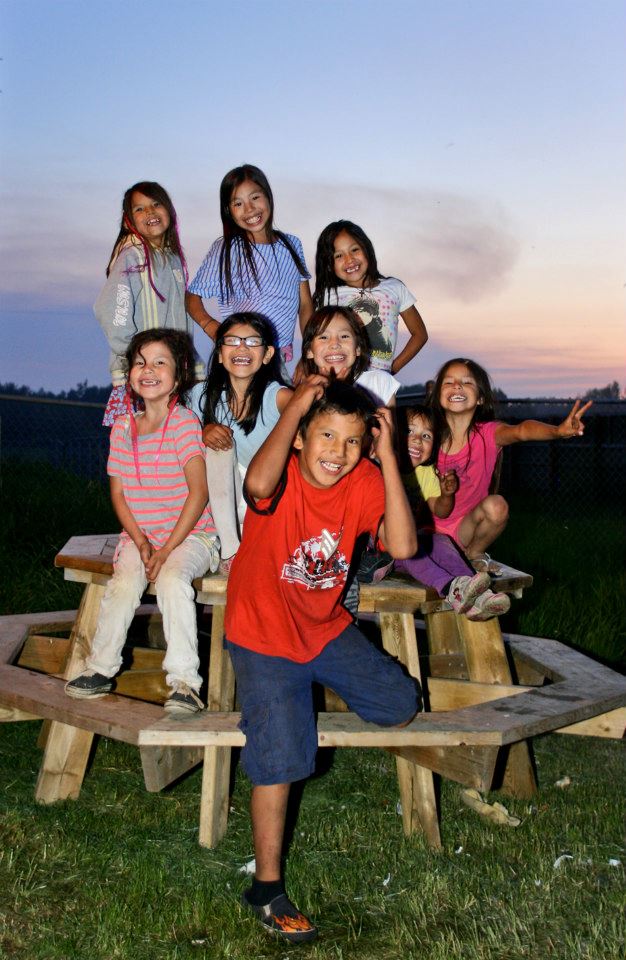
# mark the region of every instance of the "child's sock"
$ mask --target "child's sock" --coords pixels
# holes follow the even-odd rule
[[[283,880],[265,882],[254,879],[250,888],[245,894],[246,898],[251,905],[258,906],[266,905],[278,896],[285,892]]]

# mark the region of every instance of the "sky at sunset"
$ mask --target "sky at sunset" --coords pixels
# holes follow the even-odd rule
[[[451,355],[471,356],[483,363],[509,396],[573,395],[616,379],[626,386],[623,259],[626,224],[624,192],[625,85],[623,49],[626,7],[622,0],[265,0],[150,1],[0,0],[1,243],[2,247],[0,380],[59,390],[83,381],[104,385],[108,379],[107,344],[91,312],[118,228],[123,191],[136,180],[158,180],[174,198],[191,275],[220,231],[218,185],[226,170],[246,161],[258,165],[268,174],[276,200],[276,225],[301,237],[311,270],[317,235],[330,220],[353,219],[371,236],[382,273],[400,277],[414,293],[431,338],[425,348],[400,376],[407,383],[426,380]],[[195,342],[205,357],[209,344],[199,330]]]

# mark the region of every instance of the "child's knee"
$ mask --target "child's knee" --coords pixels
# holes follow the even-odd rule
[[[164,566],[161,569],[155,581],[155,587],[157,599],[165,597],[174,596],[187,599],[193,599],[194,595],[194,591],[189,578],[186,572],[176,568]]]
[[[489,495],[483,502],[483,508],[486,518],[491,522],[499,525],[507,522],[509,514],[509,508],[506,500],[501,495]]]

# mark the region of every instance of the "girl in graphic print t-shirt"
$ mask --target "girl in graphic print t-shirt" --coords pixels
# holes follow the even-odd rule
[[[318,240],[316,255],[316,283],[313,301],[316,308],[330,303],[353,308],[365,325],[370,346],[371,367],[396,374],[422,349],[427,340],[426,328],[415,306],[415,298],[400,280],[382,275],[379,271],[373,246],[369,238],[359,226],[347,220],[339,220],[328,225],[322,232]],[[398,327],[401,317],[409,332],[409,340],[399,354],[395,356]]]

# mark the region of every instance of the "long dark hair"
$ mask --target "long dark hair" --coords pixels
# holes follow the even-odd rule
[[[370,346],[365,327],[357,313],[349,307],[327,305],[317,309],[308,321],[303,334],[301,363],[304,374],[308,376],[318,372],[317,368],[313,359],[307,356],[308,352],[312,347],[312,343],[314,338],[325,331],[335,315],[341,315],[349,325],[356,338],[356,346],[360,348],[349,377],[345,382],[352,384],[362,372],[368,369],[370,361]]]
[[[125,354],[128,390],[134,396],[129,380],[130,371],[138,355],[142,354],[143,347],[151,343],[163,342],[171,352],[175,365],[174,372],[175,386],[170,398],[177,396],[179,401],[183,406],[186,402],[187,394],[195,383],[195,358],[192,337],[186,332],[172,329],[154,328],[136,334],[132,337]]]
[[[156,182],[144,181],[134,184],[125,191],[123,199],[120,229],[112,250],[106,270],[106,276],[109,276],[111,268],[121,249],[130,236],[143,248],[145,259],[142,268],[148,270],[151,286],[161,301],[165,299],[156,288],[153,282],[151,269],[155,250],[136,229],[134,225],[132,211],[132,194],[138,192],[163,205],[168,214],[170,222],[163,238],[163,252],[171,252],[180,258],[186,283],[188,278],[186,261],[179,237],[176,212],[170,196],[164,188]]]
[[[244,164],[229,171],[224,177],[220,186],[220,213],[222,221],[224,242],[220,254],[219,266],[220,276],[220,293],[223,300],[234,295],[233,272],[233,250],[238,252],[237,263],[238,276],[248,296],[251,288],[247,286],[252,282],[259,288],[258,274],[253,253],[255,245],[249,239],[246,231],[237,224],[232,216],[230,205],[234,190],[247,180],[256,184],[268,201],[270,214],[266,229],[269,245],[278,240],[285,245],[303,279],[307,274],[306,267],[287,235],[273,227],[274,203],[272,191],[266,176],[258,167],[250,164]]]
[[[222,422],[217,416],[219,409],[231,409],[231,403],[236,399],[229,376],[219,358],[219,350],[224,338],[235,325],[245,324],[253,328],[263,340],[265,345],[273,347],[275,351],[268,363],[262,364],[249,385],[244,398],[244,406],[245,416],[236,422],[247,436],[254,428],[262,405],[263,395],[268,384],[273,381],[283,384],[280,368],[279,355],[276,349],[274,329],[269,320],[261,314],[252,312],[233,313],[221,323],[216,332],[215,346],[209,365],[201,401],[203,408],[203,425]],[[225,403],[221,398],[225,393]]]
[[[453,358],[445,363],[437,373],[434,386],[429,397],[429,404],[433,417],[433,425],[436,441],[437,452],[451,439],[451,432],[447,420],[445,411],[441,405],[440,398],[443,383],[450,366],[459,364],[466,366],[469,372],[476,382],[479,402],[472,416],[466,435],[470,448],[468,452],[468,463],[471,457],[471,446],[472,436],[475,431],[475,424],[495,420],[495,402],[490,378],[486,370],[474,360],[466,358]]]
[[[328,293],[333,288],[336,294],[339,282],[334,269],[334,244],[337,237],[340,233],[345,232],[349,235],[362,247],[368,262],[368,267],[365,279],[370,285],[374,285],[380,280],[386,278],[379,272],[375,253],[372,243],[361,227],[348,220],[339,220],[329,224],[321,233],[317,243],[315,263],[316,282],[313,297],[313,303],[315,307],[321,307],[326,302]]]

